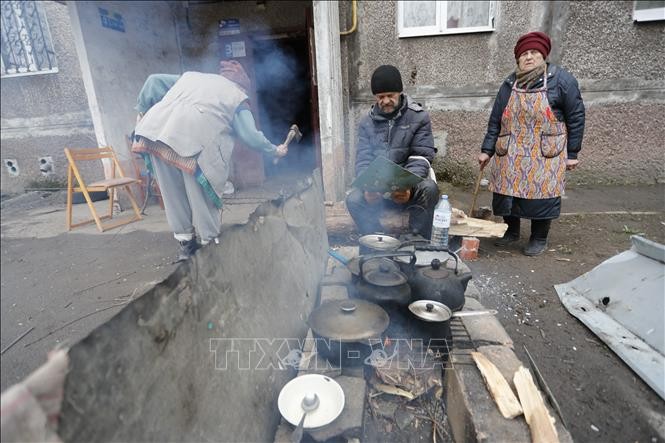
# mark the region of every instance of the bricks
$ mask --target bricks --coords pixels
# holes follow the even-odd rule
[[[475,237],[464,237],[462,241],[462,247],[459,253],[459,257],[463,260],[474,260],[478,258],[479,239]]]

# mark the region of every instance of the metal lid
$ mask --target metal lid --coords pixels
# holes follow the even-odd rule
[[[431,251],[419,250],[413,246],[407,246],[398,250],[409,252],[415,250],[416,261],[415,266],[430,266],[432,261],[437,258],[443,264],[452,257],[448,252],[442,251]],[[406,256],[397,256],[393,259],[400,262],[400,263],[409,264],[410,257]]]
[[[364,246],[371,249],[378,251],[392,251],[397,249],[401,245],[401,241],[393,237],[381,234],[369,234],[371,235],[366,235],[359,238],[360,245]]]
[[[389,324],[389,317],[385,310],[378,305],[361,299],[337,300],[326,302],[313,311],[309,316],[308,323],[313,332],[323,337],[344,342],[352,342],[380,337]]]
[[[329,377],[319,374],[307,374],[295,378],[288,382],[281,390],[278,397],[278,409],[286,421],[297,426],[304,414],[303,399],[316,395],[319,401],[318,406],[307,413],[303,426],[310,429],[324,426],[335,420],[341,413],[345,404],[345,395],[340,385],[334,380]]]
[[[367,262],[363,263],[363,276],[364,280],[373,285],[384,287],[389,287],[401,285],[407,282],[407,278],[399,269],[398,265],[389,259],[370,259],[368,262],[375,260],[378,262],[368,269]]]
[[[434,280],[443,279],[448,277],[450,273],[445,267],[441,267],[442,262],[441,264],[440,260],[435,258],[432,261],[429,267],[428,267],[423,271],[423,275],[429,278]]]
[[[415,315],[422,320],[430,322],[444,322],[450,319],[452,315],[451,310],[445,304],[431,300],[419,300],[409,304],[409,310]]]

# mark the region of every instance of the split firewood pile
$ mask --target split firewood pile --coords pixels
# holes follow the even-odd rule
[[[501,414],[507,419],[513,419],[523,414],[531,432],[532,442],[537,443],[548,443],[559,442],[558,434],[554,425],[555,420],[550,414],[545,404],[542,396],[529,371],[521,365],[514,375],[513,382],[519,396],[515,395],[510,386],[499,370],[486,356],[479,352],[473,352],[472,356]]]

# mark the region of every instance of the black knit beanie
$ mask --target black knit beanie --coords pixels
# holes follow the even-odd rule
[[[401,76],[399,70],[395,67],[391,65],[382,65],[373,72],[371,79],[371,90],[374,95],[387,92],[403,92],[403,86]]]

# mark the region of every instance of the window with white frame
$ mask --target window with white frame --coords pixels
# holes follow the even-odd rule
[[[38,1],[13,1],[3,0],[0,4],[1,26],[1,34],[0,43],[1,55],[0,78],[58,72],[52,41],[42,3]]]
[[[488,32],[494,30],[494,15],[495,1],[403,1],[399,0],[397,6],[398,37],[408,37],[479,32]]]
[[[633,16],[633,20],[638,21],[650,21],[665,20],[665,0],[644,0],[646,1],[636,0],[634,4]]]

